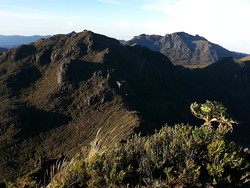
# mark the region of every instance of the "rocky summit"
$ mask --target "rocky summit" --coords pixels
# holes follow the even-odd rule
[[[162,53],[168,57],[175,65],[182,65],[186,67],[192,67],[190,68],[199,67],[203,67],[208,65],[214,63],[220,59],[226,57],[232,57],[238,59],[248,55],[245,54],[234,52],[228,50],[216,44],[210,42],[206,39],[198,35],[194,36],[184,32],[175,32],[177,33],[167,34],[165,36],[155,35],[147,35],[143,34],[138,36],[136,36],[132,39],[128,41],[122,42],[122,44],[127,45],[131,45],[138,44],[142,46],[146,47],[154,51],[158,51]]]
[[[190,112],[189,107],[192,102],[202,102],[206,100],[217,100],[222,102],[237,121],[242,123],[234,131],[230,138],[240,144],[247,146],[250,142],[248,133],[250,129],[249,107],[250,99],[250,76],[249,61],[226,58],[203,69],[188,69],[181,66],[174,66],[166,56],[158,52],[153,51],[139,45],[124,46],[114,39],[88,31],[84,31],[80,33],[71,33],[67,35],[58,35],[45,39],[40,39],[33,43],[15,48],[9,50],[0,56],[0,173],[0,182],[14,180],[28,173],[33,169],[44,164],[42,161],[49,161],[65,156],[70,158],[81,152],[87,151],[89,145],[98,131],[102,137],[108,138],[112,132],[112,142],[121,142],[135,132],[142,132],[142,134],[149,134],[160,128],[167,123],[171,126],[175,123],[192,123],[197,122]]]

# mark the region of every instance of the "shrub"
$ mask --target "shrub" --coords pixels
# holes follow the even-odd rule
[[[207,100],[204,104],[194,103],[191,104],[190,109],[193,115],[196,117],[205,121],[204,125],[211,129],[212,127],[212,122],[216,122],[220,124],[221,125],[227,125],[227,126],[232,132],[233,128],[232,124],[236,124],[237,122],[232,119],[226,111],[226,108],[220,102],[216,101],[209,101]]]
[[[248,169],[248,164],[244,159],[244,155],[241,151],[241,148],[234,143],[225,141],[225,136],[232,128],[232,124],[236,122],[230,118],[226,112],[226,108],[220,103],[215,101],[207,101],[203,104],[193,103],[190,108],[196,116],[205,120],[204,126],[198,127],[194,127],[183,125],[176,125],[173,127],[165,126],[153,135],[143,138],[137,135],[130,139],[125,144],[121,144],[113,149],[96,156],[95,160],[89,162],[87,171],[90,175],[90,182],[89,186],[112,186],[116,187],[139,186],[146,186],[153,187],[158,186],[163,187],[182,186],[205,186],[209,185],[226,186],[241,186],[244,180],[241,178],[246,176]],[[212,122],[220,123],[216,129],[211,128]]]
[[[96,153],[91,160],[86,161],[82,166],[75,168],[75,171],[86,173],[80,178],[79,177],[72,178],[72,182],[76,181],[80,184],[90,187],[167,187],[185,186],[204,187],[210,185],[215,185],[219,187],[235,187],[242,186],[250,167],[244,158],[244,154],[239,147],[235,143],[226,141],[224,131],[223,133],[219,130],[227,127],[222,125],[215,130],[208,129],[204,126],[198,127],[193,127],[185,125],[176,125],[173,127],[165,126],[153,135],[146,137],[134,136],[125,143],[118,145],[112,149],[100,154]],[[67,187],[70,182],[68,184],[61,187]],[[73,174],[71,169],[70,174]]]
[[[62,173],[63,177],[54,182],[53,187],[72,187],[73,184],[76,187],[205,187],[209,186],[224,187],[239,187],[248,181],[249,169],[249,165],[245,158],[245,153],[233,142],[229,142],[225,140],[225,135],[232,130],[231,126],[235,122],[227,116],[225,106],[215,102],[208,101],[204,104],[192,104],[191,108],[197,117],[204,119],[206,123],[200,127],[194,126],[194,127],[182,124],[173,126],[164,126],[161,130],[157,131],[153,135],[145,137],[138,135],[134,135],[124,143],[117,144],[112,148],[104,147],[104,150],[100,145],[101,141],[106,140],[99,137],[100,129],[96,138],[92,145],[95,146],[90,155],[86,158],[73,159],[66,170]],[[211,122],[215,119],[219,124],[216,129],[211,126]]]
[[[240,148],[233,143],[227,143],[224,138],[224,135],[216,130],[211,131],[203,127],[198,128],[181,125],[177,125],[173,127],[163,127],[160,131],[144,140],[144,142],[138,140],[142,139],[138,137],[137,143],[143,144],[140,148],[140,155],[136,158],[137,162],[136,164],[132,165],[136,172],[140,172],[137,183],[143,182],[147,185],[151,187],[157,182],[161,182],[162,186],[188,185],[191,186],[204,186],[207,184],[230,185],[234,184],[235,186],[241,184],[241,178],[247,170],[247,166],[243,160],[243,156],[240,151]],[[129,144],[132,142],[128,142],[128,146],[125,148],[132,148]],[[125,156],[128,151],[124,150]]]

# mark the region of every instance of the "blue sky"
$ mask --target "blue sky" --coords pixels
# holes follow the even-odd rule
[[[0,0],[0,34],[7,35],[34,35],[38,34],[42,35],[64,33],[68,33],[72,31],[80,32],[85,29],[89,30],[119,39],[131,39],[132,37],[143,33],[164,35],[170,33],[184,31],[193,35],[198,34],[206,38],[212,42],[219,44],[231,50],[250,53],[250,31],[249,20],[250,0],[72,0],[68,1],[64,0]]]

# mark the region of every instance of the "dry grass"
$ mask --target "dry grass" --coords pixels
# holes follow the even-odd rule
[[[109,146],[114,144],[115,140],[119,135],[114,133],[117,128],[118,127],[113,128],[110,132],[105,135],[104,135],[100,133],[103,127],[99,128],[94,139],[90,144],[91,147],[90,148],[89,153],[88,151],[87,161],[91,161],[91,160],[96,154],[101,155],[105,152],[106,152]]]
[[[250,56],[245,57],[238,60],[245,62],[243,61],[250,61]]]
[[[65,158],[62,160],[57,160],[55,164],[51,165],[48,169],[46,169],[44,177],[44,184],[48,184],[45,182],[51,182],[53,178],[54,178],[56,174],[60,172],[61,170],[67,166],[68,162],[69,161]]]

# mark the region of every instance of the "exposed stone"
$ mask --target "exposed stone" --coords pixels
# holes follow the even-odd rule
[[[36,63],[39,65],[43,65],[47,64],[51,62],[51,51],[50,49],[46,49],[40,52],[36,55]]]
[[[50,58],[52,62],[58,61],[61,57],[60,52],[58,50],[54,50],[52,53]]]
[[[59,84],[63,84],[66,80],[67,82],[68,76],[69,67],[72,62],[72,60],[65,60],[59,67],[59,68],[57,72],[57,83]]]

